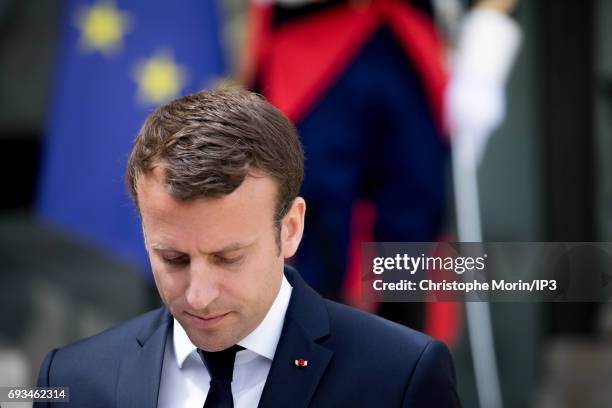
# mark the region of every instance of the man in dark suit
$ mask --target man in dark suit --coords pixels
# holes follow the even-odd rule
[[[284,260],[295,254],[304,229],[305,201],[298,195],[303,176],[303,152],[295,129],[280,112],[256,94],[236,89],[195,93],[158,108],[147,119],[136,140],[128,162],[127,180],[142,220],[144,237],[157,287],[165,306],[93,337],[50,352],[41,366],[38,386],[70,386],[70,405],[81,407],[164,407],[187,406],[222,407],[320,407],[359,406],[459,407],[452,360],[446,346],[415,331],[319,297]]]

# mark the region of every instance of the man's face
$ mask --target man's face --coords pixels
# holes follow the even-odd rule
[[[232,193],[223,197],[180,201],[167,194],[163,181],[163,168],[157,167],[149,173],[141,176],[138,181],[138,198],[146,244],[156,284],[162,299],[172,314],[182,325],[194,345],[208,351],[222,350],[241,340],[257,327],[265,316],[280,289],[285,257],[293,255],[301,237],[304,208],[301,198],[296,199],[302,206],[296,210],[296,202],[282,223],[280,255],[278,250],[273,220],[276,201],[276,185],[273,179],[265,175],[250,176]],[[295,224],[291,214],[297,215],[299,225]]]

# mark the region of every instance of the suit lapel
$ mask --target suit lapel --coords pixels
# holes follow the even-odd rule
[[[156,407],[157,403],[165,345],[168,332],[172,320],[170,315],[164,307],[159,312],[158,318],[153,320],[152,324],[142,329],[135,340],[135,351],[123,360],[120,369],[117,385],[117,407],[121,408],[136,407]]]
[[[329,325],[327,311],[322,298],[306,285],[296,271],[287,266],[284,273],[293,287],[292,296],[286,315],[282,332],[259,404],[260,408],[284,406],[299,407],[307,407],[332,357],[333,352],[314,341],[329,335]],[[307,361],[307,365],[299,368],[294,361],[301,358]]]

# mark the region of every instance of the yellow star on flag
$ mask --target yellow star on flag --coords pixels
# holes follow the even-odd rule
[[[186,80],[186,73],[185,69],[176,63],[170,53],[161,51],[157,53],[152,57],[139,63],[136,68],[136,80],[138,84],[138,96],[140,101],[150,104],[160,104],[178,96]]]
[[[128,14],[118,10],[112,2],[107,1],[103,1],[90,6],[86,6],[79,9],[76,16],[76,24],[81,33],[80,41],[80,45],[84,50],[92,52],[97,51],[107,55],[117,52],[122,47],[122,40],[129,29],[131,19]]]

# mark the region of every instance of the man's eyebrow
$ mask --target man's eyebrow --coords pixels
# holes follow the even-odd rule
[[[246,243],[235,242],[217,250],[206,253],[204,254],[217,254],[221,253],[230,252],[246,248],[251,246],[255,243],[246,244]]]
[[[155,242],[151,242],[153,243],[150,243],[150,248],[157,251],[165,251],[182,252],[163,244]]]
[[[230,252],[242,249],[247,248],[253,245],[255,243],[246,243],[234,242],[223,247],[217,250],[209,252],[201,252],[206,255],[213,254],[217,254],[221,253]],[[158,242],[152,242],[150,245],[151,249],[158,251],[170,251],[179,253],[183,252]]]

